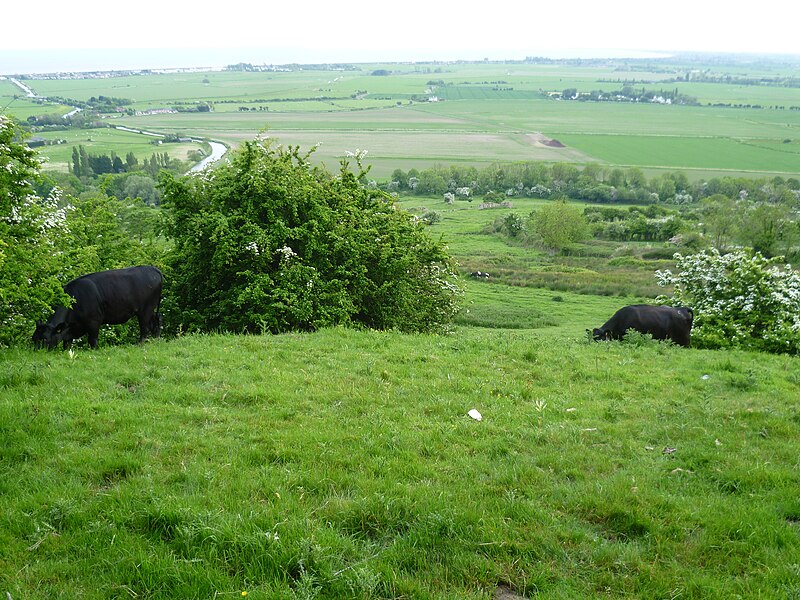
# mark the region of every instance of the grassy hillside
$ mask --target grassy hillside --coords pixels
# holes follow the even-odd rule
[[[800,364],[790,357],[680,349],[655,343],[591,344],[579,332],[602,321],[612,304],[579,304],[573,296],[558,302],[532,295],[527,305],[547,322],[530,322],[522,312],[507,321],[526,320],[527,330],[461,328],[446,336],[421,336],[340,330],[284,336],[193,336],[75,353],[4,350],[0,359],[0,589],[14,598],[226,598],[448,598],[492,598],[498,588],[531,598],[723,598],[791,598],[800,595],[800,471],[798,467]],[[484,416],[480,423],[466,415],[474,407]]]

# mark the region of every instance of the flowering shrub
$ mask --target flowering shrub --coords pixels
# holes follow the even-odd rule
[[[431,331],[446,325],[457,312],[462,294],[455,266],[443,243],[433,241],[413,215],[397,210],[388,194],[359,183],[366,171],[354,175],[344,161],[339,176],[311,166],[307,157],[294,148],[274,147],[262,140],[245,143],[229,163],[199,176],[177,179],[166,175],[163,182],[168,234],[174,241],[167,279],[171,288],[165,306],[171,325],[186,330],[218,330],[244,332],[311,330],[326,326],[354,324],[379,329],[395,328],[406,331]],[[360,169],[363,151],[353,155]]]
[[[64,235],[66,213],[59,208],[57,194],[44,200],[34,194],[30,183],[38,176],[40,164],[35,152],[18,141],[16,128],[10,120],[0,114],[0,346],[8,346],[29,338],[33,330],[33,315],[47,311],[54,300],[63,299],[64,294],[57,276],[60,267],[54,255]]]
[[[716,348],[735,347],[781,353],[800,354],[800,274],[789,265],[780,265],[773,259],[767,259],[757,252],[752,254],[740,251],[724,255],[713,249],[692,255],[676,254],[678,273],[674,275],[670,270],[656,271],[657,283],[662,286],[674,286],[673,296],[658,299],[667,304],[692,306],[695,316],[692,335],[692,344],[697,347]]]

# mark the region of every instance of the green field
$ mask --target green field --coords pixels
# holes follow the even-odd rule
[[[223,141],[235,145],[265,130],[283,143],[308,148],[322,142],[315,158],[334,165],[349,151],[368,149],[374,177],[385,180],[395,168],[425,168],[437,164],[469,163],[481,167],[496,161],[598,162],[610,166],[636,166],[646,170],[682,169],[694,178],[716,174],[800,174],[800,159],[797,155],[800,122],[800,94],[800,88],[780,85],[750,85],[669,80],[686,76],[769,77],[797,77],[800,67],[793,64],[725,64],[717,62],[704,66],[676,59],[672,62],[630,61],[568,64],[481,63],[361,64],[340,71],[296,67],[290,72],[200,72],[156,74],[95,79],[34,79],[26,81],[38,94],[83,100],[102,95],[131,99],[137,111],[206,102],[213,104],[213,112],[118,117],[108,122],[167,133],[174,132]],[[547,93],[573,88],[583,91],[620,89],[626,81],[637,88],[673,90],[698,98],[700,107],[549,100]],[[14,100],[6,109],[23,120],[36,112],[27,100]],[[557,139],[568,146],[562,149],[542,148],[530,143],[532,133]],[[12,84],[0,81],[0,100],[13,100]],[[717,107],[712,104],[750,105],[764,108]]]
[[[63,139],[62,143],[40,147],[38,152],[47,160],[45,168],[66,171],[71,160],[74,147],[83,146],[89,154],[97,155],[115,153],[123,159],[131,151],[140,161],[150,157],[154,152],[167,153],[173,158],[185,161],[190,150],[199,150],[203,146],[199,143],[185,143],[153,144],[155,138],[130,132],[105,128],[86,130],[69,130],[43,133],[39,136],[55,141]]]
[[[475,320],[496,319],[525,329],[463,327],[444,337],[336,330],[276,336],[197,336],[71,354],[1,350],[0,371],[0,589],[13,598],[364,598],[474,599],[507,598],[794,598],[800,593],[800,563],[798,448],[800,420],[795,399],[800,392],[797,359],[756,354],[677,349],[659,345],[589,344],[581,328],[599,323],[617,305],[615,300],[548,294],[477,283],[470,292]],[[466,415],[473,408],[483,415],[480,423]]]
[[[785,174],[796,174],[800,158],[800,139],[789,144],[770,140],[718,138],[661,136],[592,135],[559,135],[559,140],[570,146],[579,147],[603,163],[632,166],[639,165],[639,157],[642,152],[647,152],[651,165],[682,171],[693,169],[725,171],[730,164],[738,164],[740,171],[747,171],[759,174],[781,172]]]

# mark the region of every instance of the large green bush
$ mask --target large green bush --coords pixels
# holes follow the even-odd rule
[[[177,179],[167,174],[162,181],[167,215],[167,232],[175,243],[167,276],[170,291],[166,307],[169,324],[188,330],[219,330],[241,332],[311,330],[330,325],[353,324],[372,328],[411,331],[433,331],[447,324],[456,312],[462,295],[453,261],[442,243],[433,241],[413,216],[397,209],[386,193],[360,185],[359,180],[366,172],[352,173],[345,162],[338,176],[311,166],[308,157],[295,148],[274,147],[263,139],[245,143],[229,163],[198,176]]]
[[[692,344],[697,347],[716,348],[735,347],[781,353],[800,354],[800,274],[789,265],[781,265],[774,259],[766,259],[759,253],[740,251],[724,254],[713,249],[696,254],[688,255],[675,254],[678,273],[667,270],[656,272],[659,285],[675,287],[673,297],[660,299],[668,304],[692,306],[695,316],[692,335]]]
[[[562,198],[545,205],[530,214],[531,229],[540,237],[544,245],[555,250],[561,250],[566,247],[585,238],[589,235],[589,229],[587,221],[581,209]]]

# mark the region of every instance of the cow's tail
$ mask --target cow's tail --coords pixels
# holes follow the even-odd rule
[[[158,303],[153,315],[153,321],[151,324],[151,331],[155,337],[159,337],[163,326],[163,317],[160,311],[161,304],[163,296],[163,283],[164,279],[162,271],[156,268],[156,270],[160,278],[159,287]]]
[[[160,311],[161,302],[161,298],[159,298],[159,301],[153,316],[152,330],[155,337],[160,337],[161,330],[163,326],[163,317]]]

